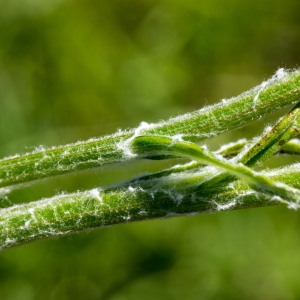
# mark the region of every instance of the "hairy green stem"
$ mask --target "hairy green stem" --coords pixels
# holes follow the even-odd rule
[[[89,229],[127,222],[180,215],[209,212],[224,210],[274,205],[279,202],[269,201],[265,194],[254,192],[246,185],[239,181],[224,186],[211,191],[198,189],[199,183],[214,173],[214,169],[206,168],[193,172],[185,171],[183,165],[180,171],[172,172],[172,168],[162,176],[161,172],[156,176],[139,178],[129,184],[105,190],[99,189],[58,196],[1,210],[0,221],[0,245],[1,249],[19,245],[30,241],[63,235]],[[287,182],[296,188],[300,188],[300,168],[299,164],[264,174],[273,180]]]
[[[288,203],[291,208],[297,208],[300,201],[300,165],[298,164],[269,172],[258,173],[248,167],[265,160],[277,152],[300,154],[299,140],[285,143],[299,133],[299,118],[300,110],[298,105],[264,136],[247,150],[242,150],[250,142],[242,139],[236,143],[224,146],[215,154],[193,143],[235,128],[242,126],[251,120],[257,119],[289,104],[296,102],[300,97],[300,70],[288,73],[280,68],[272,78],[253,89],[239,96],[198,111],[155,124],[142,123],[138,128],[119,132],[105,137],[63,146],[51,148],[0,160],[0,188],[8,189],[35,180],[112,163],[147,157],[158,159],[169,157],[185,157],[198,160],[145,176],[139,177],[117,186],[106,189],[97,188],[72,194],[65,194],[34,202],[2,209],[0,215],[0,248],[4,249],[34,240],[105,226],[121,223],[175,215],[270,205],[282,202]],[[202,166],[208,164],[213,166]]]
[[[179,135],[185,140],[196,142],[242,126],[250,121],[264,116],[296,101],[300,98],[300,70],[287,73],[280,68],[272,78],[253,89],[227,101],[201,109],[195,112],[173,118],[169,120],[155,124],[142,123],[137,129],[131,129],[103,137],[73,144],[41,150],[19,156],[11,157],[0,160],[0,187],[6,187],[35,180],[66,173],[96,167],[110,163],[122,162],[134,158],[128,147],[129,141],[137,135],[164,135],[168,136]]]

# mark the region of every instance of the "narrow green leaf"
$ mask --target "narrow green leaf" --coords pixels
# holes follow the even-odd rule
[[[299,139],[295,139],[288,142],[288,143],[284,145],[280,151],[280,153],[287,154],[293,154],[300,155],[300,143]]]
[[[238,161],[248,166],[251,166],[257,164],[266,160],[281,150],[284,145],[290,140],[298,136],[300,132],[300,103],[298,103],[297,106],[292,109],[292,111],[285,116],[270,130],[251,147],[246,153],[242,154]]]
[[[159,136],[141,136],[134,139],[132,143],[132,148],[134,152],[144,157],[150,157],[154,155],[171,155],[173,154],[199,161],[202,163],[218,167],[244,181],[252,188],[258,192],[265,193],[272,197],[278,197],[278,201],[279,201],[289,204],[293,203],[296,207],[300,202],[300,190],[292,188],[290,186],[275,182],[261,174],[256,172],[244,165],[240,163],[237,164],[214,154],[207,149],[190,142],[179,141],[175,141],[171,138]]]

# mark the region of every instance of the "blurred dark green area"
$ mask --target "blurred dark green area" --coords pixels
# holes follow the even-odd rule
[[[204,105],[239,94],[271,76],[279,67],[292,68],[299,67],[300,51],[300,0],[229,1],[161,0],[96,1],[50,0],[46,1],[14,0],[0,3],[0,157],[32,150],[36,147],[63,144],[115,132],[119,128],[136,127],[141,121],[154,122],[200,108]],[[300,214],[283,207],[266,208],[144,222],[117,226],[57,239],[38,242],[0,253],[0,299],[248,299],[299,299],[300,239],[297,230],[300,223]],[[63,191],[70,191],[102,185],[108,185],[147,170],[159,169],[163,166],[156,162],[148,162],[144,165],[135,164],[80,173],[39,182],[12,193],[9,199],[0,199],[1,207],[16,202],[31,201]],[[249,130],[241,129],[215,139],[215,147],[244,135],[251,136],[259,134],[266,121],[262,120],[250,125]]]

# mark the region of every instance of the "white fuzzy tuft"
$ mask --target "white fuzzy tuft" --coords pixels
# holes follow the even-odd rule
[[[237,202],[235,198],[234,200],[224,204],[219,203],[215,202],[216,207],[217,206],[216,210],[217,208],[217,211],[220,211],[232,209],[234,207],[235,207]]]
[[[95,200],[96,199],[101,203],[103,202],[102,197],[100,195],[100,190],[97,188],[91,190],[89,191],[91,198],[92,196]]]
[[[130,146],[133,139],[141,135],[142,135],[143,132],[152,128],[155,127],[155,124],[149,124],[146,122],[142,121],[138,127],[134,129],[134,133],[133,136],[125,140],[123,140],[117,144],[117,148],[121,150],[126,158],[132,158],[137,156],[136,154],[131,151],[131,147]]]

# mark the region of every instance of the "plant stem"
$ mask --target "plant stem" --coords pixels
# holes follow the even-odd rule
[[[100,166],[106,164],[120,162],[136,158],[130,151],[128,146],[133,138],[139,134],[148,135],[163,135],[170,136],[179,135],[185,140],[197,142],[209,137],[217,135],[226,131],[241,127],[251,120],[258,119],[298,100],[300,96],[300,71],[298,70],[289,73],[285,73],[280,69],[271,79],[259,86],[234,98],[227,100],[226,103],[221,103],[198,110],[198,111],[155,124],[142,123],[139,128],[119,132],[115,134],[82,142],[47,149],[0,160],[0,187],[6,187],[66,173]]]
[[[0,247],[3,249],[29,242],[34,240],[47,238],[120,223],[180,215],[218,211],[226,209],[235,209],[273,205],[279,202],[269,201],[265,194],[253,192],[248,186],[239,181],[234,182],[227,186],[220,187],[212,191],[197,189],[199,183],[216,171],[210,168],[206,168],[192,172],[186,172],[183,165],[181,172],[171,173],[156,177],[154,173],[151,178],[140,178],[122,186],[104,190],[98,189],[59,196],[1,210],[0,221]],[[299,164],[264,174],[273,180],[287,182],[296,188],[300,188],[300,168]]]
[[[272,78],[253,89],[227,101],[202,109],[198,111],[155,124],[142,123],[138,128],[119,132],[115,134],[100,138],[63,146],[51,148],[0,160],[0,188],[15,187],[20,184],[47,177],[100,166],[106,164],[120,162],[147,157],[153,158],[184,157],[199,160],[185,165],[176,166],[167,170],[134,179],[121,185],[106,189],[96,188],[92,190],[57,196],[47,199],[2,209],[0,216],[0,248],[4,249],[34,240],[115,224],[174,215],[271,205],[281,202],[288,203],[291,208],[297,208],[300,201],[300,165],[298,164],[269,172],[257,173],[245,165],[253,165],[266,159],[278,151],[300,154],[299,142],[285,143],[299,133],[299,118],[300,110],[298,105],[270,131],[247,151],[242,150],[247,141],[243,140],[222,148],[215,154],[193,143],[242,126],[251,120],[259,118],[300,99],[300,70],[287,73],[280,69]],[[232,180],[232,175],[243,180]],[[238,155],[231,160],[223,158]],[[220,174],[219,168],[226,171]],[[213,165],[207,167],[202,164]]]

